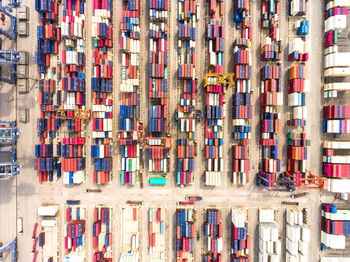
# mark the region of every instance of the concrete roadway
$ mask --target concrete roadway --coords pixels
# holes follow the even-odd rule
[[[199,153],[196,159],[195,181],[193,186],[186,188],[174,187],[175,181],[175,146],[171,152],[171,162],[168,184],[163,187],[149,187],[146,165],[142,168],[144,185],[141,189],[139,184],[134,187],[121,187],[119,178],[120,160],[119,146],[116,146],[113,163],[114,169],[114,178],[110,185],[102,186],[103,194],[88,194],[83,192],[87,188],[93,188],[92,177],[93,166],[87,156],[87,182],[80,186],[63,186],[61,181],[55,184],[39,184],[36,172],[33,171],[34,144],[38,143],[36,132],[36,119],[40,114],[39,107],[33,100],[38,94],[38,87],[31,89],[28,95],[18,95],[18,100],[12,100],[14,89],[5,85],[0,90],[0,119],[15,119],[17,108],[30,108],[30,124],[19,124],[22,134],[18,144],[18,152],[19,160],[22,164],[22,173],[17,177],[0,182],[0,214],[7,214],[0,219],[0,241],[5,243],[14,237],[16,229],[16,216],[24,218],[24,234],[18,237],[19,261],[31,261],[31,237],[33,225],[37,220],[36,209],[44,202],[61,204],[60,220],[62,225],[64,217],[63,205],[66,199],[80,199],[87,210],[88,221],[87,228],[87,261],[92,261],[92,231],[93,207],[98,204],[106,204],[114,208],[114,260],[118,259],[121,251],[120,240],[121,236],[121,207],[129,200],[144,200],[146,205],[141,208],[141,253],[142,261],[148,261],[147,251],[148,241],[147,211],[149,206],[167,206],[167,230],[168,261],[175,261],[174,247],[175,203],[184,199],[185,195],[203,195],[205,200],[195,205],[198,212],[196,227],[199,237],[195,246],[195,261],[200,261],[202,245],[202,238],[203,207],[216,206],[222,209],[222,219],[226,229],[223,233],[224,243],[223,261],[228,261],[230,244],[229,237],[230,206],[243,205],[249,207],[249,231],[252,239],[250,251],[252,259],[257,257],[257,208],[269,206],[279,209],[277,217],[280,227],[283,254],[285,253],[283,209],[280,201],[288,199],[289,193],[269,192],[257,188],[254,183],[259,161],[258,145],[259,56],[253,56],[252,81],[254,93],[255,116],[253,120],[253,128],[251,144],[251,167],[250,184],[243,188],[232,187],[230,181],[231,151],[230,146],[232,142],[230,134],[231,125],[232,91],[228,90],[226,95],[227,113],[224,132],[225,144],[224,152],[226,169],[223,185],[215,189],[205,188],[203,181],[203,172],[204,158],[202,153],[204,142],[203,136],[204,130],[203,122],[197,124],[197,137]],[[309,111],[307,131],[312,142],[308,163],[313,172],[320,174],[321,147],[320,116],[320,104],[322,61],[322,3],[318,1],[308,2],[311,25],[310,36],[312,48],[308,65],[308,71],[311,82],[311,94],[308,98]],[[177,1],[172,0],[170,4],[168,58],[169,64],[169,118],[172,117],[177,103],[176,80],[177,57],[176,53],[177,17]],[[141,1],[141,102],[145,110],[141,110],[141,118],[146,125],[148,114],[147,87],[147,75],[148,53],[143,51],[148,49],[147,31],[149,22],[146,1]],[[310,245],[309,261],[317,261],[319,245],[319,208],[320,196],[319,191],[312,191],[308,197],[300,200],[301,206],[309,209],[312,238]],[[21,4],[30,6],[30,29],[31,37],[18,39],[18,50],[26,50],[30,52],[30,66],[29,71],[31,76],[37,76],[34,55],[36,44],[36,29],[38,18],[31,0],[23,0]],[[114,5],[114,87],[115,115],[118,115],[118,105],[121,97],[119,93],[121,58],[119,50],[119,24],[121,12],[121,5]],[[205,29],[205,1],[199,1],[202,17],[197,25],[196,60],[197,75],[202,79],[207,71],[205,61],[207,44],[204,37]],[[231,72],[233,64],[231,60],[233,35],[232,1],[225,0],[225,71]],[[260,0],[251,1],[253,32],[254,38],[252,46],[254,52],[259,53],[260,30],[259,26],[260,8]],[[286,13],[281,13],[281,32],[283,39],[283,46],[287,49],[287,18]],[[87,79],[91,77],[91,41],[87,40]],[[204,89],[198,86],[197,108],[204,108]],[[87,138],[86,155],[90,156],[91,132],[92,128],[91,123],[87,126]],[[170,121],[170,133],[176,140],[176,126],[174,121]],[[86,12],[89,19],[92,14],[92,1],[88,1]],[[90,20],[87,19],[86,27],[87,39],[91,39]],[[87,108],[91,108],[91,92],[87,91]],[[63,255],[64,246],[63,239],[63,227],[61,227],[61,254]],[[322,196],[322,200],[329,201],[330,196]],[[282,11],[287,9],[282,0]],[[118,130],[118,122],[116,118],[114,124]],[[285,146],[281,155],[285,159]],[[88,89],[90,91],[90,81],[87,81]],[[286,56],[283,60],[286,69]]]

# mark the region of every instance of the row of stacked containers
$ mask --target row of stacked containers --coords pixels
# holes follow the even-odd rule
[[[337,206],[330,203],[322,203],[321,206],[321,250],[330,249],[346,249],[347,243],[346,237],[350,234],[350,210],[338,208]]]
[[[139,0],[123,0],[122,4],[121,29],[122,34],[120,38],[120,47],[122,54],[122,77],[120,89],[122,98],[122,102],[120,108],[119,140],[121,148],[122,164],[120,176],[122,185],[136,185],[138,173],[140,169],[140,160],[139,129],[141,128],[140,121],[140,73],[139,69],[140,63],[140,13]]]
[[[73,205],[66,208],[65,217],[66,215],[64,226],[64,234],[65,256],[65,261],[84,261],[81,259],[85,258],[86,254],[85,246],[86,238],[85,231],[86,233],[86,214],[85,208],[78,206]]]
[[[287,125],[290,131],[287,135],[287,165],[286,170],[293,176],[292,180],[294,181],[296,186],[302,186],[302,178],[305,178],[307,155],[307,147],[310,146],[310,140],[306,139],[306,131],[305,133],[307,113],[306,95],[310,90],[310,84],[308,79],[306,79],[306,63],[309,58],[309,41],[308,37],[309,29],[309,22],[306,17],[306,1],[289,0],[289,9],[288,24],[289,22],[288,56],[289,66],[287,71],[288,91],[288,106],[289,116],[287,121]]]
[[[65,0],[63,3],[63,8],[61,26],[61,32],[63,40],[62,55],[62,63],[64,67],[65,74],[62,78],[61,88],[63,91],[63,109],[68,111],[67,115],[73,110],[84,110],[86,106],[86,98],[85,49],[85,9],[84,11],[85,1],[81,0]],[[78,118],[67,119],[68,129],[63,138],[62,145],[68,147],[80,147],[82,152],[82,156],[76,157],[69,155],[62,156],[63,184],[79,184],[85,181],[85,133],[83,124],[84,120]],[[77,144],[74,140],[78,140]]]
[[[233,53],[233,57],[235,85],[233,91],[233,122],[232,124],[233,128],[232,133],[234,141],[235,141],[232,147],[232,177],[231,181],[233,185],[247,185],[249,178],[250,163],[249,154],[249,143],[251,136],[252,102],[251,72],[252,58],[251,50],[252,30],[250,19],[249,6],[249,1],[245,0],[235,0],[234,5],[234,20],[236,24],[236,29],[234,30],[239,32],[233,43],[234,50]]]
[[[122,248],[122,253],[119,261],[122,262],[130,262],[128,261],[136,262],[140,261],[140,206],[129,205],[123,208],[122,213],[122,242],[121,240]]]
[[[150,261],[166,261],[166,249],[167,251],[166,244],[165,219],[166,217],[165,208],[160,207],[158,208],[154,208],[150,207],[149,210],[148,222],[149,226],[149,251]]]
[[[193,174],[195,157],[196,153],[195,146],[195,120],[196,83],[196,68],[195,70],[196,56],[195,52],[196,44],[196,22],[198,19],[196,0],[178,0],[178,57],[178,89],[177,93],[178,97],[178,103],[176,111],[177,127],[178,133],[176,142],[177,152],[177,167],[176,180],[177,185],[189,185],[194,182],[194,178]]]
[[[280,1],[274,0],[261,0],[261,27],[263,31],[261,42],[261,62],[262,66],[260,74],[261,81],[260,92],[260,134],[261,158],[259,172],[257,179],[257,185],[265,187],[274,187],[278,172],[280,172],[279,140],[281,129],[281,110],[280,108],[283,104],[282,73],[282,68],[280,63],[281,55],[281,42],[279,32]]]
[[[63,175],[64,184],[79,184],[85,180],[85,143],[84,124],[82,119],[74,119],[74,110],[84,110],[86,103],[85,93],[86,89],[85,76],[85,30],[84,25],[85,21],[84,8],[85,2],[81,0],[63,0],[62,22],[59,28],[58,23],[59,3],[53,0],[35,1],[35,8],[39,12],[40,24],[37,28],[37,51],[35,55],[38,71],[40,75],[39,86],[39,103],[41,107],[41,114],[37,122],[37,127],[40,144],[35,146],[35,170],[39,171],[39,182],[54,182]],[[67,126],[62,128],[60,137],[55,138],[63,122],[62,118],[66,119]],[[61,61],[58,56],[61,38],[62,44]],[[59,118],[56,109],[63,110]],[[53,179],[56,172],[57,179]]]
[[[196,210],[192,208],[178,207],[176,210],[176,262],[187,262],[194,261],[194,254],[195,232],[195,226]]]
[[[148,86],[149,90],[148,94],[149,102],[149,121],[147,145],[148,159],[148,169],[150,176],[150,185],[162,185],[166,184],[166,176],[169,164],[168,153],[170,145],[166,144],[168,132],[168,112],[167,108],[168,92],[168,66],[167,62],[168,58],[168,0],[153,1],[149,0],[149,16],[150,20],[149,27],[149,54]]]
[[[249,242],[250,238],[249,238],[247,226],[248,220],[247,209],[240,207],[235,207],[231,209],[231,238],[230,236],[231,243],[230,262],[249,262]]]
[[[303,212],[300,208],[295,207],[286,209],[286,261],[289,262],[297,261],[306,262],[308,261],[308,256],[310,237],[310,230],[307,224],[307,214],[304,208]]]
[[[208,208],[205,213],[205,220],[203,226],[204,235],[203,262],[221,262],[222,260],[223,243],[222,232],[221,213],[219,209],[213,208]]]
[[[92,114],[93,128],[92,135],[91,156],[94,160],[93,182],[96,184],[107,184],[111,180],[112,168],[112,149],[113,127],[113,84],[112,80],[113,76],[113,58],[112,47],[113,35],[112,20],[113,16],[112,9],[112,0],[93,0],[92,32],[92,41],[94,50],[92,54],[92,60],[91,62],[93,67],[91,80],[92,98]]]
[[[98,206],[94,208],[94,219],[92,231],[93,233],[93,262],[112,262],[112,245],[113,241],[112,226],[112,209],[106,206]]]
[[[39,177],[39,182],[51,182],[56,181],[53,174],[57,173],[57,179],[61,177],[61,165],[58,159],[58,151],[55,155],[54,148],[54,143],[51,141],[56,137],[56,133],[61,124],[60,119],[55,119],[54,116],[55,115],[54,108],[61,103],[61,93],[59,83],[61,79],[61,66],[57,60],[59,44],[61,40],[61,31],[58,25],[58,18],[59,6],[57,2],[52,0],[48,1],[41,1],[37,0],[35,3],[35,9],[38,13],[40,18],[40,25],[37,26],[37,50],[35,53],[35,61],[37,65],[37,70],[40,75],[38,101],[41,111],[40,116],[37,120],[37,134],[40,140],[40,144],[35,145],[35,170],[37,170]]]
[[[279,233],[279,226],[276,220],[275,214],[275,210],[270,208],[260,208],[259,211],[259,223],[258,228],[259,232],[259,236],[258,243],[259,241],[258,256],[258,261],[270,261],[275,262],[280,261],[281,251],[281,243]]]
[[[324,136],[322,166],[322,174],[329,179],[329,190],[333,192],[349,192],[350,181],[348,180],[350,173],[350,142],[349,138],[350,128],[349,82],[348,78],[350,74],[349,65],[350,51],[348,48],[348,23],[349,3],[346,1],[335,1],[325,0],[324,19],[324,60],[323,113],[323,126],[322,128]]]
[[[216,83],[216,75],[207,78],[208,83],[205,88],[206,103],[205,116],[205,156],[207,163],[204,174],[205,178],[205,185],[210,186],[220,186],[222,183],[224,167],[223,152],[223,120],[226,114],[224,94],[226,90],[226,85]],[[217,74],[224,73],[223,63],[224,43],[224,19],[223,21],[224,3],[222,0],[208,0],[208,14],[206,24],[206,39],[208,43],[209,60],[208,67],[208,73],[212,73]]]

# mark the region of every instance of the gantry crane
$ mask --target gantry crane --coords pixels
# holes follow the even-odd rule
[[[0,64],[2,64],[0,67],[0,82],[5,82],[11,84],[15,84],[16,82],[17,77],[16,74],[16,66],[19,61],[20,57],[19,53],[16,51],[12,50],[0,50]],[[2,65],[9,65],[10,67],[11,72],[10,73],[10,79],[2,77]]]
[[[0,151],[0,154],[11,154],[11,162],[0,162],[0,178],[10,177],[15,176],[18,174],[19,174],[21,168],[20,167],[17,162],[16,150],[17,149],[13,148],[10,150]]]
[[[56,113],[55,118],[64,119],[62,120],[71,119],[75,119],[90,120],[91,116],[91,111],[89,110],[76,109],[74,110],[56,109],[55,110]]]
[[[16,142],[20,134],[19,130],[15,121],[0,121],[0,147],[5,146],[14,145]]]
[[[270,180],[266,179],[263,175],[264,174],[263,172],[259,172],[257,175],[257,185],[266,189],[269,191],[287,191],[291,192],[295,190],[295,181],[293,181],[283,175],[281,175],[277,180]],[[269,187],[264,185],[264,181],[266,183],[273,183],[277,186]]]
[[[6,249],[10,248],[11,250],[11,262],[17,262],[17,239],[16,237],[13,241],[5,245],[0,247],[0,254],[6,250]]]
[[[10,13],[12,10],[12,8],[15,8],[19,6],[19,3],[16,7],[16,5],[4,6],[0,5],[0,11],[2,15],[1,19],[4,25],[5,20],[5,16],[7,16],[10,18],[11,22],[11,29],[10,27],[11,33],[9,33],[4,30],[0,28],[0,35],[4,35],[6,37],[11,40],[16,40],[17,36],[17,22],[16,17],[15,17]],[[11,1],[14,2],[16,1]]]
[[[232,73],[207,73],[204,79],[204,88],[208,85],[222,85],[227,88],[231,87],[232,86],[235,84],[234,78],[234,74]]]
[[[286,178],[290,180],[295,181],[295,186],[301,189],[317,189],[326,190],[328,185],[328,179],[326,178],[320,177],[315,175],[310,172],[309,171],[305,173],[305,177],[304,178],[300,177],[300,178],[295,176],[287,171],[286,170],[284,174]]]

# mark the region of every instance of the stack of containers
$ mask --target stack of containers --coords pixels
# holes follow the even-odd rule
[[[92,108],[93,126],[91,152],[91,156],[94,160],[93,182],[96,184],[108,184],[111,178],[112,164],[112,155],[111,151],[112,143],[113,119],[113,69],[113,62],[112,43],[113,35],[112,20],[113,16],[112,11],[112,0],[97,0],[93,2],[92,31],[92,36],[93,44],[95,49],[92,56],[92,62],[93,68],[91,81],[92,93]]]
[[[335,205],[327,203],[323,203],[321,206],[321,250],[325,250],[326,248],[335,249],[346,249],[346,235],[350,235],[350,210],[339,210]]]
[[[120,49],[122,53],[122,81],[120,86],[120,90],[122,94],[122,103],[120,106],[120,125],[119,123],[120,135],[119,140],[121,148],[122,160],[122,166],[120,175],[121,179],[121,184],[126,185],[135,185],[137,180],[138,172],[140,169],[139,165],[140,155],[139,137],[138,135],[140,112],[140,96],[139,92],[140,84],[139,72],[140,56],[140,21],[139,0],[123,0],[122,7],[121,28],[122,34],[120,38]]]
[[[64,93],[66,99],[63,103],[63,109],[67,111],[67,115],[73,114],[74,110],[86,110],[86,85],[85,62],[85,13],[84,8],[85,4],[85,0],[63,0],[64,7],[61,25],[61,32],[64,43],[64,47],[62,51],[62,62],[64,66],[65,75],[62,79],[62,83],[61,87]],[[73,184],[82,183],[85,178],[85,150],[81,150],[82,154],[79,158],[68,156],[62,159],[62,167],[64,184]],[[63,145],[78,145],[82,148],[85,148],[85,134],[83,125],[84,119],[76,118],[67,119],[68,131],[68,137],[64,138]]]
[[[248,177],[250,168],[249,151],[249,142],[251,138],[252,101],[251,74],[252,56],[251,51],[252,29],[250,20],[249,5],[249,1],[244,1],[236,0],[234,3],[235,17],[236,27],[235,32],[241,28],[241,32],[238,33],[239,37],[234,40],[234,52],[233,56],[234,62],[235,85],[233,91],[233,137],[235,141],[232,150],[233,154],[232,171],[232,176],[231,181],[233,185],[246,185],[248,182]]]
[[[62,142],[61,151],[62,159],[63,183],[66,184],[81,184],[84,180],[84,171],[86,166],[85,159],[84,155],[85,155],[85,137],[80,137],[74,138],[72,137],[62,138]]]
[[[205,156],[207,160],[207,165],[205,173],[205,185],[210,186],[220,186],[222,179],[222,173],[224,169],[223,152],[223,120],[226,114],[224,95],[227,87],[221,84],[216,84],[216,75],[207,79],[209,83],[206,87],[206,108],[205,131]],[[208,42],[209,60],[209,73],[219,74],[223,72],[224,33],[224,22],[223,18],[224,4],[223,0],[210,0],[209,9],[209,19],[206,30],[206,37]]]
[[[269,36],[272,40],[276,40],[279,41],[279,31],[278,22],[280,7],[280,1],[278,0],[262,0],[261,3],[261,25],[263,29],[268,29]]]
[[[57,59],[59,44],[61,40],[61,30],[57,25],[58,12],[59,6],[57,0],[48,0],[44,1],[35,1],[35,10],[39,13],[40,23],[37,27],[37,50],[35,53],[35,60],[40,78],[39,81],[39,90],[38,101],[40,105],[41,112],[40,116],[37,120],[37,133],[41,143],[35,146],[36,157],[35,162],[35,170],[37,170],[39,175],[39,182],[55,182],[54,175],[57,169],[57,180],[61,175],[61,164],[50,149],[54,146],[52,139],[56,137],[56,132],[59,128],[61,123],[60,119],[55,119],[53,112],[56,106],[61,104],[61,91],[58,91],[58,82],[61,78],[61,66]]]
[[[85,257],[85,233],[86,219],[85,208],[74,206],[68,206],[66,210],[66,216],[64,228],[65,248],[65,257],[66,261],[82,261]]]
[[[249,262],[249,241],[250,239],[247,232],[247,210],[243,208],[239,207],[235,207],[231,209],[231,245],[230,262]]]
[[[279,61],[281,57],[282,47],[281,41],[276,42],[278,43],[273,43],[272,39],[270,37],[266,37],[264,45],[263,44],[261,48],[261,61]]]
[[[294,176],[298,178],[305,178],[306,167],[307,155],[307,147],[310,146],[310,140],[306,139],[306,133],[300,132],[291,132],[287,134],[287,171]],[[297,186],[302,186],[301,181],[297,179],[295,182]]]
[[[166,261],[166,248],[165,227],[165,220],[164,222],[165,214],[165,209],[163,208],[150,208],[149,211],[149,249],[150,261]]]
[[[176,213],[176,252],[177,262],[184,262],[193,261],[194,248],[195,226],[195,210],[191,208],[177,208]]]
[[[61,172],[61,166],[58,162],[58,158],[54,156],[53,144],[39,144],[35,145],[35,159],[34,163],[35,171],[36,169],[39,173],[39,182],[46,182],[48,178],[50,182],[54,181],[54,177],[53,177],[55,168],[57,171],[57,177],[58,179],[61,175],[60,170]]]
[[[215,208],[211,208],[206,210],[206,220],[203,225],[204,233],[204,246],[203,261],[208,262],[212,261],[215,262],[221,262],[222,260],[223,243],[222,232],[221,215],[220,210]]]
[[[132,261],[138,262],[140,257],[139,252],[140,239],[139,223],[140,213],[139,215],[140,210],[140,206],[128,206],[122,209],[122,252],[121,257],[119,261],[122,262],[127,262]]]
[[[305,79],[305,71],[306,69],[304,65],[292,65],[288,70],[288,106],[292,108],[291,118],[287,122],[288,126],[294,127],[301,126],[306,126],[307,111],[306,102],[306,93],[310,91],[310,86],[309,81]]]
[[[260,118],[260,126],[261,136],[260,141],[262,156],[261,170],[258,176],[258,185],[265,187],[274,187],[275,185],[276,175],[280,170],[279,144],[278,143],[279,134],[281,131],[281,114],[278,107],[283,105],[282,81],[281,83],[282,70],[280,65],[265,65],[261,71]]]
[[[310,238],[310,230],[307,225],[303,219],[304,215],[302,210],[298,208],[286,209],[286,262],[292,262],[296,261],[303,262],[308,262],[308,253]]]
[[[311,43],[308,39],[304,39],[299,37],[297,38],[293,38],[288,44],[288,61],[306,62],[309,58],[310,44]]]
[[[350,141],[323,141],[323,161],[322,165],[323,169],[323,176],[330,178],[349,178],[350,174]],[[342,192],[334,189],[330,191],[337,192]],[[347,180],[340,183],[347,183]]]
[[[149,33],[150,44],[149,57],[149,99],[150,103],[149,112],[149,138],[156,138],[165,139],[168,135],[168,125],[167,121],[168,109],[167,111],[168,89],[167,49],[168,41],[168,23],[167,19],[168,15],[168,0],[162,0],[158,1],[150,1],[150,8],[149,12],[150,16]],[[150,176],[150,184],[153,185],[155,180],[159,178],[159,174],[165,176],[168,170],[168,148],[162,143],[159,144],[161,145],[155,144],[148,148],[148,154],[149,164],[148,169]],[[166,177],[161,178],[167,183],[166,182]]]
[[[260,169],[257,178],[257,185],[264,187],[274,187],[276,184],[277,174],[280,170],[279,143],[278,145],[279,135],[281,131],[281,115],[279,107],[283,105],[282,72],[282,68],[279,62],[282,56],[279,29],[279,21],[280,1],[276,0],[261,0],[261,24],[264,34],[261,44],[261,60],[263,66],[260,73],[261,82],[260,93],[260,129],[261,135],[260,139],[261,153],[261,158]]]
[[[281,249],[281,243],[279,239],[278,225],[275,221],[275,217],[274,210],[269,208],[265,208],[263,209],[259,209],[259,246],[258,257],[259,261],[263,261],[278,262],[280,261]]]
[[[194,170],[195,144],[195,112],[196,86],[195,57],[196,23],[197,19],[196,10],[196,0],[178,0],[178,77],[178,92],[180,95],[178,100],[177,113],[178,129],[177,152],[177,185],[191,185],[194,181],[193,172]]]
[[[306,15],[306,4],[308,0],[289,0],[289,15],[292,16],[302,16]]]
[[[94,209],[93,235],[93,250],[94,248],[93,262],[103,261],[104,262],[112,262],[112,232],[111,217],[112,209],[107,207],[99,206]]]
[[[289,23],[289,30],[297,30],[297,35],[302,35],[299,37],[295,37],[295,35],[289,35],[289,51],[288,55],[289,67],[287,72],[288,80],[288,105],[289,116],[287,122],[291,132],[287,133],[287,166],[286,170],[296,178],[293,178],[296,186],[303,186],[301,178],[305,178],[307,156],[307,146],[310,146],[310,141],[306,139],[306,132],[299,132],[298,129],[305,130],[307,115],[306,96],[310,91],[310,81],[306,77],[306,73],[307,69],[306,62],[310,56],[308,55],[310,42],[306,35],[308,32],[308,21],[306,21],[306,1],[289,1],[289,15],[288,19]],[[300,30],[304,33],[299,34]]]
[[[350,105],[331,105],[327,106],[323,106],[323,132],[325,133],[346,134],[350,133]]]
[[[350,146],[348,136],[350,132],[349,105],[345,105],[348,101],[341,98],[346,97],[349,90],[349,84],[345,78],[350,75],[349,61],[350,55],[346,40],[348,37],[348,10],[349,4],[345,1],[337,1],[325,0],[325,13],[324,17],[325,21],[324,32],[324,71],[325,83],[323,89],[324,93],[323,122],[323,131],[325,139],[323,146],[323,175],[328,178],[330,192],[349,192],[349,183],[348,179],[344,179],[340,180],[340,178],[348,178],[350,175],[350,156],[349,152]],[[328,98],[336,98],[329,102]]]

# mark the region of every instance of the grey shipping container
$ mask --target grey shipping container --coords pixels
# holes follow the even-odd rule
[[[17,18],[20,20],[28,20],[29,18],[29,10],[27,6],[21,6],[16,9],[17,11]]]
[[[19,93],[27,93],[29,92],[28,81],[27,79],[18,79],[17,82],[17,88]]]
[[[17,28],[19,36],[28,36],[29,34],[29,29],[28,22],[19,22],[18,25],[18,30]]]
[[[29,60],[28,52],[24,51],[20,51],[19,54],[20,54],[20,58],[18,64],[25,65],[27,65]]]

